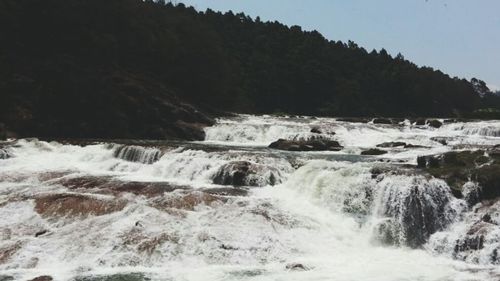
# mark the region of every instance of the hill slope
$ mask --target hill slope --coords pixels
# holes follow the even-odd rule
[[[454,78],[430,68],[420,68],[399,55],[394,59],[384,51],[369,53],[352,42],[345,43],[326,40],[317,32],[304,32],[298,27],[288,27],[279,23],[254,20],[242,14],[206,12],[200,13],[191,8],[136,0],[5,0],[0,2],[0,100],[0,121],[21,136],[132,138],[171,138],[198,139],[203,137],[199,128],[211,123],[210,118],[200,112],[228,111],[254,113],[286,112],[294,114],[368,116],[378,115],[393,116],[440,116],[463,115],[490,104],[498,104],[498,99],[477,95],[478,79],[475,84],[462,79]]]

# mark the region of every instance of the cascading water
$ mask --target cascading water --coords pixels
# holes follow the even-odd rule
[[[446,182],[420,173],[413,168],[418,155],[445,152],[466,146],[472,149],[499,144],[500,138],[492,133],[480,133],[484,126],[499,128],[500,121],[444,124],[440,129],[412,125],[410,121],[394,125],[348,122],[325,118],[295,118],[244,115],[220,120],[215,126],[206,129],[206,142],[157,142],[146,146],[106,144],[79,146],[33,140],[18,140],[3,144],[2,149],[14,157],[0,157],[0,280],[27,280],[47,274],[57,281],[148,280],[362,280],[498,280],[500,275],[500,201],[490,200],[469,206],[471,195],[464,191],[464,198],[455,198]],[[344,148],[340,151],[292,152],[269,149],[267,145],[279,139],[306,140],[320,138],[338,141]],[[388,153],[378,156],[359,156],[361,151],[388,142],[378,148]],[[434,138],[446,138],[446,144],[438,142]]]

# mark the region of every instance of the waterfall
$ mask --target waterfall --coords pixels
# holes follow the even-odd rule
[[[498,121],[445,124],[438,129],[412,125],[408,122],[397,124],[357,123],[329,118],[255,116],[243,115],[219,119],[214,126],[206,129],[206,140],[199,142],[156,142],[153,147],[138,145],[136,141],[121,145],[105,143],[82,146],[28,139],[17,140],[0,151],[16,156],[0,163],[0,280],[29,280],[42,275],[50,275],[56,281],[97,280],[340,280],[418,280],[427,281],[448,280],[495,281],[500,274],[500,200],[482,200],[476,192],[482,187],[471,181],[463,185],[462,198],[455,197],[447,183],[417,168],[416,156],[452,151],[458,147],[483,148],[498,144],[498,139],[489,133],[472,133],[463,128],[497,127]],[[292,140],[323,138],[337,141],[345,147],[342,151],[291,152],[267,148],[270,143],[280,138]],[[360,152],[384,143],[380,148],[387,153],[379,156],[363,156]],[[444,136],[449,144],[443,145],[431,139]]]
[[[116,148],[114,152],[114,156],[127,161],[136,162],[147,164],[151,164],[159,160],[162,154],[161,150],[154,148],[148,148],[137,146],[121,145]]]

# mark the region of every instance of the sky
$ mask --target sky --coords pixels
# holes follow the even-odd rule
[[[330,40],[353,41],[368,50],[385,48],[390,54],[395,55],[400,52],[409,60],[421,66],[430,66],[453,76],[469,79],[473,77],[483,80],[494,90],[500,90],[500,0],[313,0],[181,0],[172,2],[177,3],[181,2],[203,12],[208,8],[218,11],[244,12],[254,18],[259,15],[262,20],[276,20],[287,25],[298,25],[307,30],[317,30]]]

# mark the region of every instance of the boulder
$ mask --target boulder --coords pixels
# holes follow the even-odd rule
[[[440,121],[435,119],[430,119],[432,120],[427,120],[427,125],[431,126],[429,127],[439,128],[444,124]]]
[[[361,152],[361,155],[382,155],[387,153],[387,151],[379,149],[373,148],[366,150]]]
[[[279,171],[275,168],[262,165],[246,161],[236,161],[225,164],[221,167],[218,172],[213,176],[213,184],[239,186],[255,186],[276,185],[280,180]]]
[[[269,145],[269,148],[280,149],[278,150],[297,151],[340,151],[343,147],[336,141],[324,139],[299,140],[290,140],[280,139],[274,142]]]
[[[318,127],[314,127],[309,131],[312,133],[318,134],[322,134],[322,132]]]

